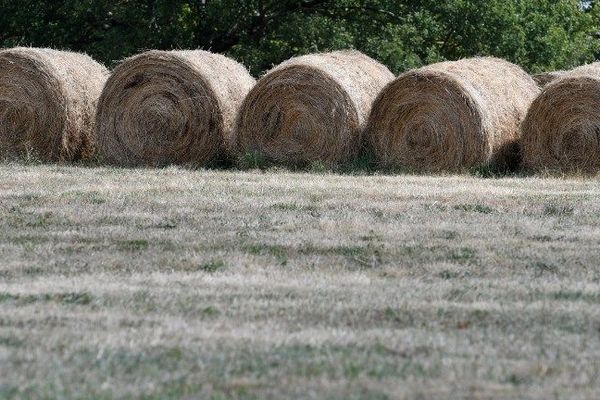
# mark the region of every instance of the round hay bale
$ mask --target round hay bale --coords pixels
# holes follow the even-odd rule
[[[486,57],[434,64],[402,74],[385,88],[375,102],[366,133],[366,140],[379,165],[385,168],[401,168],[417,172],[462,171],[471,167],[486,166],[502,169],[512,168],[517,162],[517,141],[520,135],[520,124],[539,89],[531,77],[519,67],[503,60]]]
[[[5,158],[20,158],[30,156],[47,162],[69,161],[87,158],[93,153],[94,116],[97,102],[108,75],[107,69],[86,55],[77,53],[47,49],[29,48],[14,48],[0,51],[0,157]]]
[[[572,172],[597,173],[600,169],[600,62],[577,68],[566,73],[546,87],[533,103],[524,121],[521,143],[524,168],[535,171],[548,170]]]
[[[199,50],[187,51],[159,51],[153,50],[128,58],[118,65],[109,79],[101,96],[96,120],[99,158],[107,163],[125,166],[159,166],[171,164],[202,166],[225,157],[227,137],[231,131],[237,111],[243,99],[255,82],[245,67],[233,60],[221,55]]]
[[[543,88],[566,73],[565,71],[554,71],[552,72],[547,72],[534,75],[533,74],[533,78],[540,87]]]
[[[393,74],[383,65],[357,51],[339,51],[331,53],[315,54],[293,58],[276,67],[261,78],[245,100],[240,110],[231,144],[239,155],[253,154],[270,161],[295,166],[305,166],[318,162],[331,167],[348,163],[358,155],[361,149],[361,136],[373,101],[381,89],[394,78]]]

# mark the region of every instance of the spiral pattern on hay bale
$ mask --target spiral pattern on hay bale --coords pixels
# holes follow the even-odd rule
[[[529,170],[538,171],[547,170],[554,171],[596,173],[600,171],[600,62],[577,68],[564,74],[546,87],[533,103],[523,124],[523,133],[521,143],[524,167]]]
[[[252,153],[271,161],[294,166],[305,166],[318,162],[330,166],[339,166],[350,162],[359,154],[364,126],[374,100],[382,88],[394,78],[390,71],[383,65],[357,51],[338,51],[330,53],[308,55],[288,60],[266,74],[248,95],[240,110],[232,140],[232,146],[240,157]]]
[[[244,66],[224,56],[200,50],[188,51],[159,51],[153,50],[126,59],[116,68],[108,81],[100,99],[97,116],[98,157],[107,163],[125,166],[158,166],[172,164],[203,166],[227,157],[227,144],[238,108],[255,81]]]
[[[94,116],[98,99],[108,75],[108,70],[88,56],[83,54],[49,49],[29,48],[14,48],[0,51],[0,157],[5,158],[16,159],[30,156],[37,159],[50,162],[79,160],[90,157],[94,149]]]
[[[492,166],[496,168],[511,168],[516,163],[520,126],[529,106],[539,92],[538,86],[528,74],[519,67],[500,59],[486,57],[434,64],[402,74],[385,88],[375,102],[365,136],[378,164],[385,168],[400,168],[418,172],[458,172],[475,166]]]

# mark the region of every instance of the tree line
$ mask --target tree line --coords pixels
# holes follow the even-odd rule
[[[0,46],[45,46],[86,52],[109,66],[128,56],[146,49],[200,48],[229,55],[244,63],[257,75],[286,59],[301,54],[347,48],[355,48],[383,62],[395,73],[437,61],[481,55],[492,55],[504,58],[521,65],[532,73],[544,71],[569,68],[595,60],[600,54],[600,7],[592,0],[273,0],[57,0],[41,2],[37,0],[0,0]]]

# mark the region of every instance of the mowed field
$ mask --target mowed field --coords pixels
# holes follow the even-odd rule
[[[156,170],[1,164],[0,169],[0,398],[132,398],[271,399],[287,398],[334,399],[470,398],[595,399],[600,394],[600,181],[596,179],[517,178],[485,179],[472,177],[366,176],[273,172],[194,171],[172,168]]]

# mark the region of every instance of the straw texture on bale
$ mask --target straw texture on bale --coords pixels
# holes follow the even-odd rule
[[[330,53],[308,55],[290,59],[272,70],[259,80],[242,105],[233,135],[233,146],[239,155],[256,154],[270,161],[296,166],[306,166],[316,162],[331,166],[343,165],[354,159],[360,153],[362,133],[373,102],[380,90],[394,78],[393,74],[383,65],[357,51],[338,51]]]
[[[116,68],[107,83],[99,103],[97,117],[97,129],[99,158],[104,162],[126,166],[156,166],[172,164],[180,164],[201,166],[226,157],[227,151],[226,145],[240,104],[255,82],[245,67],[235,61],[224,56],[200,50],[180,51],[158,51],[152,50],[125,60]]]
[[[567,72],[563,71],[554,71],[552,72],[547,72],[534,75],[533,78],[536,82],[542,88],[564,75]]]
[[[524,165],[527,170],[545,170],[576,171],[591,173],[600,172],[600,63],[594,63],[573,70],[564,74],[545,88],[541,94],[533,103],[524,122],[521,144]]]
[[[107,69],[84,54],[47,49],[29,48],[14,48],[0,51],[0,157],[5,158],[19,158],[27,156],[50,162],[79,160],[89,157],[93,153],[94,116],[98,99],[108,75]]]
[[[517,66],[503,60],[486,57],[434,64],[402,74],[385,88],[375,102],[366,133],[366,140],[379,165],[386,168],[401,168],[418,172],[458,171],[477,166],[493,166],[499,168],[511,168],[516,164],[517,141],[520,134],[520,125],[530,105],[540,89],[530,76]]]

